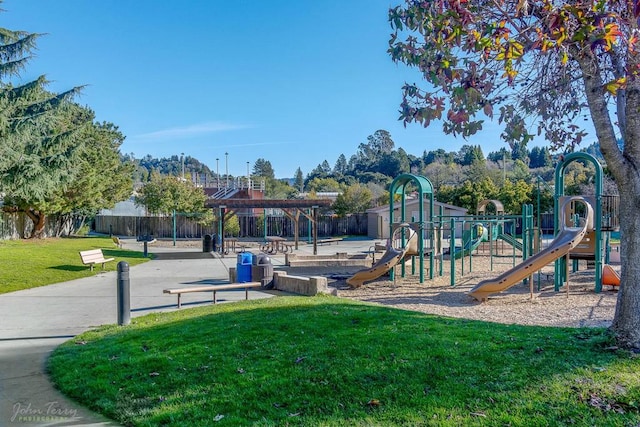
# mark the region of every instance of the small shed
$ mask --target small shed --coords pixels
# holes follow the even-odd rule
[[[367,209],[368,225],[368,237],[375,239],[389,239],[390,227],[389,221],[390,215],[390,205]],[[463,216],[468,214],[468,210],[464,208],[436,201],[434,201],[434,215],[440,215],[442,207],[442,215],[449,216]],[[405,206],[407,217],[414,217],[417,221],[419,209],[419,199],[407,200]],[[424,205],[425,217],[430,217],[428,200],[423,200]],[[400,211],[400,205],[394,208],[394,217],[399,217]]]

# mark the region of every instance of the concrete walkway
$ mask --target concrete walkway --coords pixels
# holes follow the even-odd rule
[[[0,296],[0,426],[116,426],[119,425],[69,400],[54,388],[45,372],[47,358],[56,347],[78,334],[101,325],[117,323],[117,272],[106,272],[82,279],[6,294]],[[149,247],[149,252],[157,256],[155,260],[130,268],[131,297],[131,317],[157,312],[176,310],[177,296],[162,293],[164,288],[188,285],[222,283],[228,281],[228,268],[236,266],[237,259],[234,253],[223,258],[202,252],[201,248],[181,249],[173,247]],[[335,245],[318,245],[318,254],[341,252],[354,253],[367,250],[372,241],[345,242]],[[210,303],[210,293],[183,294],[183,308]],[[218,302],[244,300],[244,290],[218,292]],[[268,298],[277,293],[250,290],[250,298]],[[124,248],[142,251],[142,245],[132,240],[124,240]],[[274,268],[283,267],[284,255],[271,256]],[[312,245],[300,245],[299,253],[312,253]]]

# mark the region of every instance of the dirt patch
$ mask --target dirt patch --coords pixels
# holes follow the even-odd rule
[[[583,269],[570,274],[569,287],[563,286],[559,292],[555,292],[552,280],[553,266],[546,267],[540,277],[534,275],[533,292],[528,284],[517,284],[506,291],[493,296],[481,304],[467,294],[481,280],[495,277],[510,268],[510,264],[494,265],[492,272],[488,257],[476,257],[473,261],[473,272],[466,271],[463,276],[459,269],[455,286],[451,287],[449,272],[430,280],[427,272],[423,283],[419,283],[419,276],[406,273],[403,278],[398,268],[395,282],[387,275],[356,289],[351,289],[346,283],[346,279],[357,270],[340,270],[308,267],[304,271],[293,269],[288,273],[307,276],[320,275],[327,277],[329,286],[336,289],[339,297],[371,302],[429,314],[510,324],[579,327],[606,327],[610,325],[615,311],[617,292],[606,285],[600,293],[595,292],[594,270]]]

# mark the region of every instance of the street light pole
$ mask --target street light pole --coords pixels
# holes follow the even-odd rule
[[[506,152],[503,152],[503,186],[505,185],[506,181]]]
[[[182,173],[182,178],[183,180],[185,179],[185,175],[184,158],[184,153],[181,153],[181,157]]]
[[[219,177],[219,158],[216,158],[216,191],[220,190],[219,189],[220,184]]]
[[[228,165],[228,152],[225,152],[225,172],[226,178],[225,195],[226,195],[228,190],[229,184]]]

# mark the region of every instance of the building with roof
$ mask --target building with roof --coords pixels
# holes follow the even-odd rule
[[[390,226],[389,222],[390,214],[390,205],[379,206],[366,211],[368,219],[368,237],[376,239],[388,239],[390,236]],[[468,210],[464,208],[440,202],[434,200],[434,211],[433,215],[456,216],[463,216],[468,214]],[[405,217],[419,218],[419,199],[411,199],[406,201],[405,205],[406,213]],[[425,218],[431,217],[428,200],[423,200]],[[400,204],[394,207],[394,218],[400,218]]]

